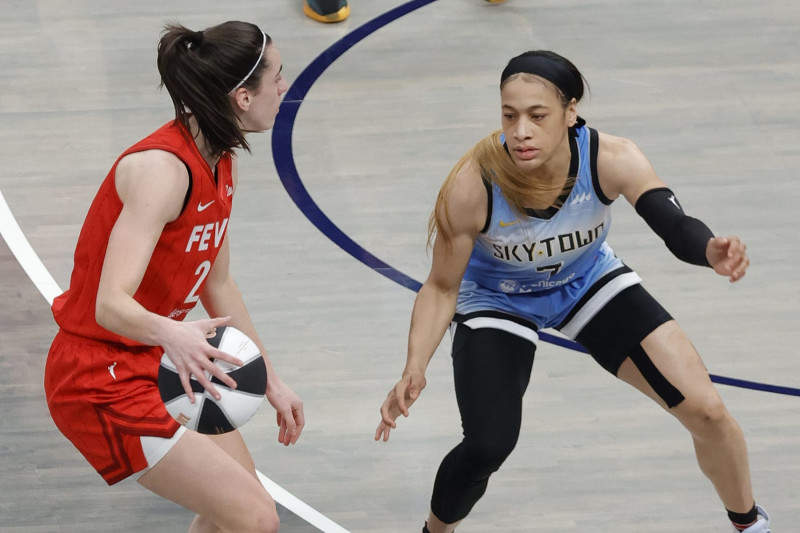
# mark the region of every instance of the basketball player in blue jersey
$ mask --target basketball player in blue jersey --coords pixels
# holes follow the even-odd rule
[[[704,223],[685,214],[674,193],[661,180],[639,148],[630,141],[594,131],[576,114],[584,89],[584,77],[570,61],[550,51],[530,51],[511,59],[501,76],[502,129],[488,135],[463,156],[444,182],[431,218],[429,240],[436,234],[431,272],[417,295],[411,319],[407,362],[401,378],[384,401],[375,439],[387,441],[400,413],[405,416],[426,385],[425,369],[449,326],[453,334],[452,353],[456,394],[463,425],[463,440],[442,461],[434,483],[430,513],[423,532],[449,533],[464,519],[487,488],[488,480],[514,448],[520,431],[522,398],[529,381],[540,328],[554,328],[580,343],[602,367],[647,395],[678,419],[691,433],[700,467],[712,482],[736,531],[770,533],[769,516],[754,503],[745,441],[741,429],[723,404],[698,353],[672,317],[642,286],[639,276],[616,257],[606,241],[610,225],[610,204],[621,195],[632,204],[678,259],[708,268],[736,283],[750,264],[739,237],[715,237]]]

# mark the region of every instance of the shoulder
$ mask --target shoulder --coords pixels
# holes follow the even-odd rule
[[[185,174],[188,178],[188,171],[183,161],[175,154],[164,150],[154,149],[150,149],[127,154],[122,157],[117,164],[117,174],[122,173],[133,173],[138,174],[145,173],[160,172],[166,175],[179,174]]]
[[[629,139],[608,134],[602,132],[598,132],[598,165],[603,164],[611,166],[622,163],[634,162],[638,159],[642,159],[646,160],[642,151],[634,142]]]
[[[136,196],[136,191],[146,191],[149,198],[176,198],[182,203],[189,185],[189,173],[184,162],[173,153],[162,150],[153,149],[128,154],[122,157],[117,164],[115,172],[115,183],[118,194],[124,204],[128,198]]]
[[[627,192],[632,183],[645,181],[649,182],[656,178],[654,169],[638,145],[629,139],[598,132],[598,147],[597,164],[598,180],[603,191],[609,199],[614,200],[621,194],[628,196]]]
[[[488,208],[488,194],[478,164],[470,157],[465,157],[454,170],[441,189],[437,206],[437,220],[447,227],[439,228],[450,234],[464,234],[477,235],[485,225]]]
[[[449,188],[448,195],[450,199],[461,204],[474,205],[481,202],[485,203],[487,197],[486,188],[482,178],[480,169],[477,163],[469,157],[456,172],[453,178],[452,186]]]

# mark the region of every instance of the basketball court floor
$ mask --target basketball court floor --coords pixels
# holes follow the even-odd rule
[[[499,123],[499,74],[509,58],[528,49],[549,48],[575,61],[592,88],[579,110],[593,128],[636,140],[687,209],[719,234],[738,234],[747,243],[752,265],[738,284],[677,261],[624,200],[617,201],[610,243],[689,333],[747,438],[757,501],[772,513],[775,533],[800,532],[800,216],[800,45],[800,5],[795,0],[729,1],[665,0],[509,0],[493,7],[482,0],[351,0],[351,19],[328,27],[304,17],[300,0],[160,1],[4,0],[0,31],[0,314],[0,531],[5,533],[186,532],[191,514],[129,482],[109,489],[51,422],[44,400],[42,378],[45,355],[55,330],[47,301],[67,285],[79,228],[96,188],[119,153],[172,117],[169,96],[157,88],[156,42],[166,20],[201,29],[232,18],[257,23],[276,40],[290,87],[274,130],[251,138],[253,154],[240,157],[240,183],[230,229],[234,273],[279,374],[304,400],[307,426],[297,446],[279,446],[273,411],[267,404],[242,430],[264,480],[279,503],[283,532],[415,532],[423,525],[437,463],[461,437],[446,340],[431,363],[426,391],[386,444],[373,442],[379,407],[404,367],[408,322],[417,286],[427,275],[426,222],[442,179],[465,150]],[[519,444],[459,531],[668,533],[680,531],[727,532],[730,528],[712,487],[697,469],[689,436],[675,420],[570,347],[543,341],[538,348]]]

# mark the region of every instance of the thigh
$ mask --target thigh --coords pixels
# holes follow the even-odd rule
[[[676,415],[680,416],[681,412],[698,408],[704,408],[721,402],[718,392],[711,381],[706,368],[700,356],[686,335],[676,322],[672,320],[661,325],[645,337],[641,342],[641,348],[658,372],[687,399],[675,407]],[[626,359],[619,369],[618,377],[641,391],[666,408],[671,408],[651,385],[637,366],[631,359]]]
[[[165,456],[137,481],[147,489],[205,517],[217,524],[226,524],[229,529],[236,530],[237,524],[242,530],[247,526],[245,521],[252,517],[254,509],[263,509],[266,505],[276,514],[274,502],[253,473],[208,436],[187,430]]]
[[[595,306],[599,308],[595,314],[577,334],[575,338],[605,370],[617,376],[620,365],[636,351],[644,339],[663,324],[672,320],[668,312],[638,283],[623,290],[607,301],[587,301],[584,306]]]
[[[508,332],[488,327],[474,329],[458,323],[454,336],[452,352],[456,395],[462,421],[465,437],[501,431],[519,432],[522,400],[530,379],[536,345],[529,340]]]
[[[216,435],[209,435],[210,439],[224,450],[249,472],[257,478],[254,462],[239,430],[235,430],[227,433]]]

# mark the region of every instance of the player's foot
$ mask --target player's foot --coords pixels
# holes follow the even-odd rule
[[[758,517],[757,522],[741,532],[742,533],[771,533],[770,524],[770,520],[769,516],[764,509],[757,505]],[[739,530],[734,527],[734,532],[739,533]]]
[[[350,9],[348,0],[303,0],[304,3],[303,8],[305,14],[314,20],[325,23],[331,23],[340,22],[346,19],[350,13]]]
[[[504,0],[485,0],[486,2],[494,4],[498,4],[504,2]]]

